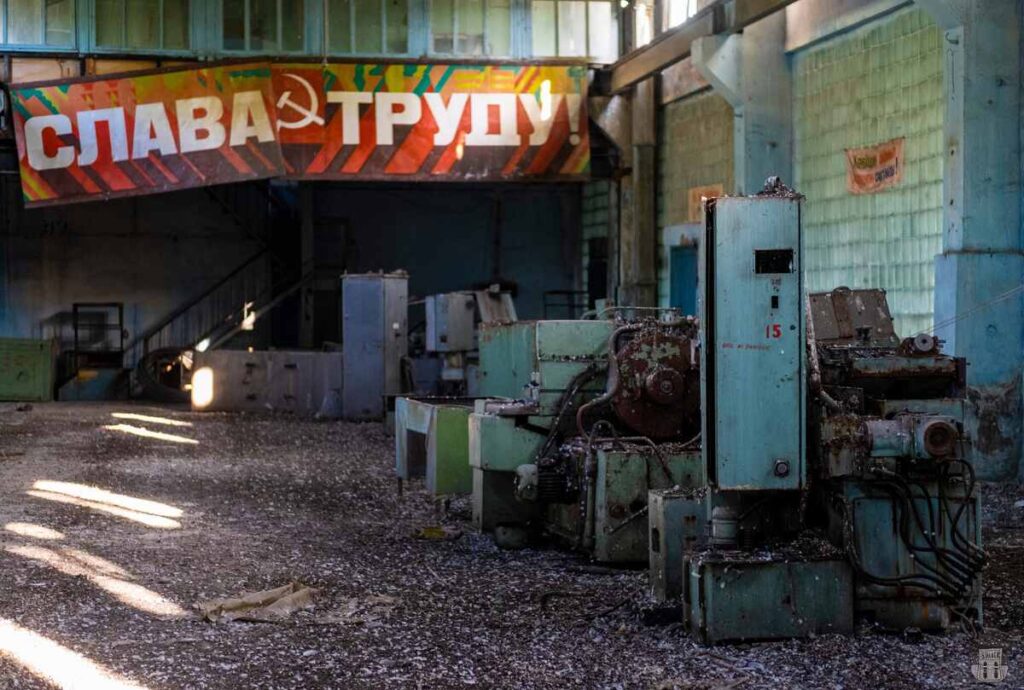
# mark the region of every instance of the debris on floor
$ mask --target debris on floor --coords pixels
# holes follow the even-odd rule
[[[333,690],[337,688],[557,688],[649,690],[657,686],[719,689],[744,680],[735,690],[952,690],[971,686],[980,649],[1000,649],[1011,676],[998,687],[1020,687],[1024,670],[1024,512],[1013,505],[1024,498],[1024,486],[1009,484],[983,487],[985,542],[993,560],[985,575],[985,629],[978,638],[960,632],[912,641],[862,625],[854,636],[822,635],[812,639],[730,645],[707,650],[695,644],[669,615],[653,622],[646,570],[600,567],[563,550],[531,548],[507,552],[470,528],[468,500],[458,499],[442,519],[421,482],[410,482],[402,498],[394,490],[394,442],[381,425],[315,421],[261,414],[193,413],[180,406],[37,404],[31,415],[0,408],[0,513],[0,586],[13,595],[0,597],[0,626],[17,625],[18,635],[0,638],[0,690],[55,690],[10,643],[44,638],[120,682],[150,690]],[[272,590],[294,581],[320,591],[312,607],[272,625],[207,625],[199,615],[174,617],[153,614],[155,603],[208,601],[239,593]],[[181,428],[195,445],[103,430],[126,412],[192,424]],[[43,552],[87,554],[99,569],[89,578],[62,572]],[[463,533],[456,539],[415,539],[425,525]],[[133,423],[155,431],[169,425],[136,419]]]
[[[313,607],[313,599],[320,591],[295,582],[270,590],[244,594],[236,597],[217,599],[201,602],[197,606],[204,619],[214,623],[234,621],[263,622],[281,622],[296,612]]]
[[[458,539],[463,533],[461,528],[450,526],[428,526],[418,529],[414,534],[415,538],[424,540],[443,541],[448,541]]]
[[[396,609],[400,602],[398,597],[386,595],[368,595],[345,599],[338,608],[317,618],[317,623],[332,624],[348,624],[376,626]]]

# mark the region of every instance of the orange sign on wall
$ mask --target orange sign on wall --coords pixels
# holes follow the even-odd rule
[[[854,194],[874,193],[895,186],[901,180],[903,167],[903,152],[905,139],[902,137],[869,147],[845,149],[847,166],[847,190]]]

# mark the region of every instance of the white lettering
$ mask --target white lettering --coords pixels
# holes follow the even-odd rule
[[[370,93],[358,92],[332,91],[327,93],[327,102],[332,103],[340,103],[342,114],[342,145],[358,145],[360,141],[359,118],[358,104],[368,104],[372,102],[374,96]]]
[[[112,160],[116,162],[129,160],[124,110],[120,107],[81,111],[77,115],[77,119],[80,147],[78,166],[90,166],[98,160],[99,152],[97,133],[97,123],[106,121],[108,128]]]
[[[471,117],[471,128],[466,138],[466,146],[517,146],[521,142],[517,130],[516,94],[491,93],[489,94],[474,94],[470,97]],[[498,111],[497,123],[499,132],[491,133],[491,109],[495,107]]]
[[[453,141],[462,118],[468,99],[468,94],[459,92],[450,95],[447,107],[444,103],[442,93],[427,92],[424,97],[438,128],[434,138],[434,146],[447,146]]]
[[[136,106],[132,151],[132,159],[145,159],[151,151],[158,151],[162,155],[171,155],[177,153],[177,148],[164,103],[144,103]]]
[[[73,146],[59,146],[53,156],[47,154],[42,134],[47,130],[52,130],[56,136],[72,134],[72,125],[70,119],[64,115],[56,115],[38,116],[30,118],[26,121],[24,134],[27,157],[30,167],[39,171],[67,168],[73,163],[75,152]]]
[[[556,113],[563,97],[560,93],[550,97],[551,101],[550,108],[546,106],[531,94],[519,94],[519,99],[533,128],[529,141],[530,146],[539,146],[545,144],[549,138],[554,119],[551,114]],[[545,117],[545,109],[548,113]]]
[[[378,145],[387,146],[394,145],[394,125],[414,125],[420,120],[422,108],[419,97],[414,93],[391,92],[384,92],[376,94],[376,132]],[[397,111],[396,106],[400,107]]]
[[[223,103],[216,97],[197,97],[176,101],[176,109],[179,131],[181,153],[186,153],[216,149],[224,144],[226,137],[225,129],[220,120],[223,115]]]
[[[258,91],[239,92],[234,95],[230,141],[231,146],[243,146],[250,137],[256,137],[258,141],[262,143],[274,141],[274,135],[262,93]]]

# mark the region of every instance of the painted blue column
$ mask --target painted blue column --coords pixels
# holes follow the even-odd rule
[[[708,36],[697,39],[690,48],[693,66],[734,109],[734,142],[735,190],[727,190],[740,194],[753,194],[761,189],[766,178],[775,174],[788,184],[793,184],[792,143],[793,136],[792,95],[792,76],[789,61],[785,53],[786,16],[784,12],[778,12],[746,28],[742,34]]]
[[[936,259],[935,334],[946,342],[945,350],[967,358],[970,411],[969,428],[979,477],[998,479],[1016,477],[1021,469],[1021,375],[1024,356],[1024,302],[1018,288],[1024,281],[1024,258],[1022,254],[1021,191],[1020,8],[1016,0],[924,0],[920,3],[943,30],[945,96],[944,249]]]

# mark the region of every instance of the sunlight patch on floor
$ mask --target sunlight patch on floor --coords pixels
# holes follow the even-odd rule
[[[0,618],[0,654],[8,657],[39,678],[51,683],[61,690],[147,690],[144,686],[129,680],[105,668],[93,661],[47,638],[8,620]]]
[[[11,545],[3,548],[7,553],[42,563],[65,575],[84,578],[122,603],[143,612],[163,617],[183,617],[188,615],[184,609],[157,593],[141,585],[127,581],[131,576],[120,567],[101,558],[75,549],[70,549],[60,552],[38,546],[24,545]]]
[[[64,534],[58,531],[39,525],[31,523],[11,522],[3,526],[5,530],[17,535],[34,539],[51,540],[59,540],[64,538]]]
[[[63,495],[91,502],[114,506],[141,513],[170,518],[181,518],[184,513],[180,508],[161,502],[121,494],[117,494],[101,488],[80,483],[43,480],[39,480],[34,483],[32,488],[38,491]]]
[[[165,417],[123,412],[114,412],[110,415],[117,419],[121,419],[134,421],[138,421],[162,425],[178,427],[193,427],[192,422]]]
[[[152,431],[146,428],[125,424],[118,424],[116,425],[107,425],[102,428],[111,431],[116,431],[142,437],[182,444],[195,445],[199,443],[197,440],[182,436],[163,432]]]
[[[104,513],[118,517],[150,527],[161,529],[181,529],[181,523],[176,520],[170,518],[132,510],[113,505],[81,499],[76,497],[47,491],[30,490],[25,493],[32,497],[54,502],[73,505]]]

